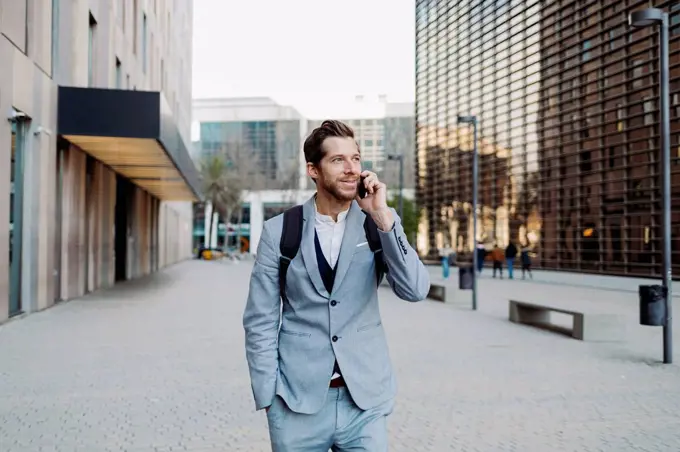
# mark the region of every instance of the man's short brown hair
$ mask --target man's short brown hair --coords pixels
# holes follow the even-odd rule
[[[323,147],[323,143],[327,138],[332,137],[350,138],[355,139],[354,132],[350,126],[338,120],[324,120],[320,126],[314,129],[304,142],[304,152],[306,162],[318,165],[325,154]]]

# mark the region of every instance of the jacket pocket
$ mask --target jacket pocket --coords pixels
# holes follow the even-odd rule
[[[312,335],[309,333],[298,332],[287,330],[282,328],[281,330],[280,328],[280,333],[292,336],[301,337],[309,337]]]
[[[358,328],[357,331],[357,332],[361,332],[380,327],[382,323],[381,321],[378,321]]]
[[[364,249],[359,249],[354,252],[352,256],[352,262],[360,262],[369,261],[374,259],[374,254],[372,250],[367,246],[361,248]]]

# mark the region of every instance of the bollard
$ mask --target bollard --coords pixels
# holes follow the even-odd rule
[[[448,279],[449,275],[449,260],[448,256],[443,256],[442,259],[442,269],[443,277],[444,279]]]

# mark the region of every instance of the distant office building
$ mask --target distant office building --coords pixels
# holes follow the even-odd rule
[[[199,199],[198,175],[186,149],[190,129],[193,1],[37,2],[12,0],[2,2],[0,13],[0,110],[6,119],[0,122],[0,239],[0,256],[9,256],[9,260],[0,259],[0,321],[22,313],[29,313],[124,280],[144,275],[191,256],[192,202]]]
[[[197,157],[218,153],[237,153],[241,156],[249,156],[250,164],[263,176],[257,180],[258,186],[252,189],[286,189],[297,188],[300,183],[301,174],[300,151],[306,130],[306,122],[294,108],[280,105],[268,98],[227,98],[225,99],[197,99],[193,101],[193,120],[199,132],[197,139]]]
[[[292,107],[280,105],[266,97],[249,98],[197,99],[193,101],[194,141],[194,159],[198,162],[207,155],[222,154],[244,166],[240,171],[253,172],[253,180],[248,191],[265,191],[273,195],[265,196],[270,202],[254,208],[265,209],[264,216],[270,217],[295,203],[289,199],[296,198],[298,189],[306,185],[304,173],[304,160],[301,150],[306,133],[307,121]],[[211,218],[217,218],[209,204],[197,205],[195,212],[196,220],[194,226],[194,246],[222,247],[226,245],[240,248],[244,251],[250,251],[250,236],[251,218],[262,218],[259,212],[251,212],[250,195],[244,194],[241,223],[238,225],[238,213],[234,213],[228,222],[221,218],[211,230]]]
[[[535,265],[543,268],[625,275],[658,275],[661,268],[661,205],[658,121],[657,33],[654,29],[634,30],[626,23],[629,12],[650,6],[664,8],[671,13],[671,145],[675,154],[680,145],[680,73],[672,62],[680,47],[680,4],[665,0],[633,4],[613,0],[595,2],[477,1],[444,1],[418,0],[416,6],[416,88],[417,200],[424,213],[419,234],[419,253],[436,259],[440,246],[449,245],[460,252],[472,252],[475,239],[502,246],[512,241],[532,247],[537,254]],[[458,115],[476,115],[479,122],[478,146],[481,156],[478,236],[474,239],[471,227],[459,227],[471,218],[472,180],[466,152],[472,151],[471,126],[456,123]],[[673,170],[673,260],[676,272],[680,271],[680,234],[680,180]]]

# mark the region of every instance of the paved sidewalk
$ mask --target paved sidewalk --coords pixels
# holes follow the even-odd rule
[[[553,277],[562,283],[552,283],[544,279],[544,275],[540,273],[534,275],[535,280],[528,278],[522,281],[520,272],[515,274],[515,279],[509,280],[504,270],[504,279],[492,278],[492,273],[485,268],[478,282],[478,308],[481,313],[508,320],[508,301],[512,299],[526,301],[554,300],[563,303],[586,301],[598,307],[598,310],[621,315],[625,318],[625,341],[620,343],[600,344],[594,347],[594,351],[635,361],[646,362],[652,364],[661,361],[663,356],[663,328],[657,327],[643,326],[639,324],[639,300],[638,293],[629,289],[637,280],[625,278],[601,277],[590,275],[582,275],[583,282],[575,280],[577,275],[554,273]],[[429,266],[432,283],[447,285],[447,300],[457,307],[468,310],[472,304],[472,290],[458,290],[458,268],[452,268],[448,279],[443,279],[441,267]],[[680,360],[680,299],[674,298],[673,307],[675,315],[673,321],[675,361]],[[555,321],[559,324],[570,322],[571,318],[565,315],[553,315]],[[603,288],[597,290],[596,284],[599,279],[610,281],[603,284]],[[619,286],[620,291],[611,286]]]
[[[541,270],[533,270],[534,277],[532,281],[537,284],[545,284],[555,287],[564,286],[571,287],[594,288],[600,290],[609,290],[617,292],[631,292],[637,294],[639,285],[644,285],[661,284],[661,278],[637,278],[602,275],[586,273],[559,271]],[[672,288],[672,293],[673,297],[680,298],[680,281],[673,281]],[[430,265],[429,267],[433,275],[438,277],[442,275],[442,269],[440,265]],[[483,271],[483,275],[491,277],[493,269],[488,264]],[[521,278],[521,267],[517,262],[515,265],[515,278]],[[457,267],[450,267],[450,274],[459,272]],[[507,277],[507,265],[504,263],[503,271],[504,277]]]
[[[264,412],[254,412],[244,354],[241,321],[251,263],[189,262],[176,265],[154,276],[62,305],[0,326],[0,452],[29,451],[265,451],[269,450]],[[520,289],[522,282],[485,282],[478,313],[463,305],[428,302],[411,304],[396,299],[388,289],[381,289],[381,308],[400,388],[396,409],[390,420],[391,451],[538,451],[680,451],[680,365],[656,365],[660,344],[651,332],[640,345],[587,343],[508,322],[506,292]],[[569,296],[566,289],[552,290],[544,285],[524,283],[524,293]]]

